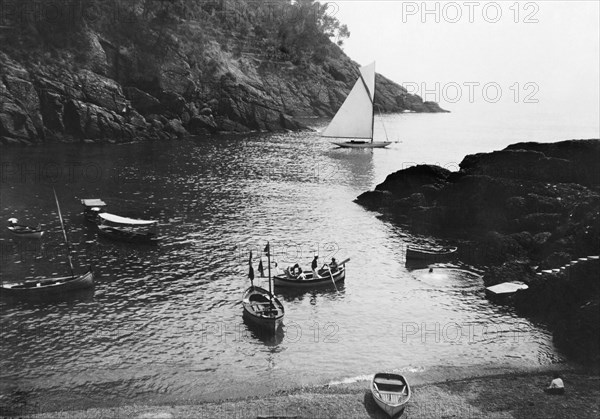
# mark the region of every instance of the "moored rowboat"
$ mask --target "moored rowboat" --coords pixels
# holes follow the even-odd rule
[[[417,260],[438,261],[445,260],[453,256],[456,251],[457,251],[457,247],[428,247],[408,246],[406,253],[406,260]]]
[[[244,318],[254,325],[269,331],[275,332],[282,325],[284,314],[284,308],[282,303],[268,291],[262,288],[255,286],[250,286],[244,293],[242,300]]]
[[[8,220],[9,226],[8,224],[7,228],[14,236],[22,238],[33,238],[37,239],[42,237],[43,233],[40,225],[34,228],[24,225],[18,224],[18,220],[16,218],[12,218]]]
[[[376,373],[371,383],[371,392],[375,401],[379,407],[387,413],[391,418],[402,413],[411,396],[411,390],[407,381],[402,375],[390,373]]]
[[[103,236],[112,239],[133,243],[157,244],[160,239],[156,233],[158,220],[143,220],[124,217],[108,213],[98,213],[98,233]]]
[[[21,282],[8,284],[3,283],[0,287],[4,296],[27,297],[37,295],[41,295],[54,294],[89,288],[93,287],[94,281],[93,269],[90,267],[84,274],[77,276],[70,276],[54,278],[49,278],[33,280],[29,280]]]

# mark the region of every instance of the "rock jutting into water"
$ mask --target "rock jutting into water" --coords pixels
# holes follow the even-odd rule
[[[597,257],[600,247],[600,139],[565,141],[547,144],[537,143],[520,143],[511,145],[504,150],[465,156],[458,172],[450,172],[437,166],[423,165],[411,167],[392,174],[373,191],[362,193],[356,201],[369,209],[379,211],[413,231],[451,237],[459,243],[460,258],[466,262],[489,266],[484,281],[486,286],[508,281],[519,280],[528,283],[529,289],[518,292],[514,304],[523,313],[542,317],[553,325],[555,341],[566,351],[585,361],[600,362],[600,281],[600,264]],[[573,261],[581,262],[573,267]]]
[[[34,19],[27,10],[45,5],[34,0],[24,0],[11,5],[14,9],[0,27],[0,140],[2,144],[29,144],[47,141],[126,142],[135,139],[167,139],[220,132],[295,130],[305,128],[298,119],[333,116],[349,92],[358,74],[358,66],[329,37],[348,37],[347,30],[334,19],[323,20],[324,9],[314,2],[253,2],[249,1],[185,2],[102,2],[91,0],[53,4],[58,19]],[[435,103],[426,101],[378,74],[376,104],[381,112],[445,112]],[[306,17],[303,29],[294,24],[300,17]],[[328,22],[329,28],[318,27],[318,21]]]

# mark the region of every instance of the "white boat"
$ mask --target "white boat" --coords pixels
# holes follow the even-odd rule
[[[376,373],[371,383],[371,391],[374,399],[378,406],[383,410],[391,417],[401,414],[405,408],[411,396],[411,390],[407,381],[402,375],[389,373]]]
[[[344,138],[350,141],[334,141],[333,144],[345,148],[384,148],[392,143],[388,141],[373,141],[374,121],[375,68],[375,62],[370,64],[359,69],[359,77],[350,93],[326,129],[322,132],[321,136],[331,138]]]
[[[494,285],[486,288],[485,292],[487,297],[491,300],[498,300],[507,299],[512,296],[516,294],[519,290],[526,290],[529,288],[528,285],[520,281],[514,281],[510,282],[506,282]]]
[[[160,239],[157,235],[157,230],[158,220],[143,220],[124,217],[108,213],[98,213],[97,217],[98,221],[98,233],[102,236],[117,240],[133,243],[157,244]]]

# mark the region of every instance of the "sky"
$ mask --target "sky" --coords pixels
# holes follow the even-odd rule
[[[570,112],[590,112],[598,118],[600,104],[599,1],[455,1],[337,0],[329,3],[329,10],[343,23],[348,25],[351,35],[345,42],[344,51],[354,60],[363,65],[376,60],[377,71],[427,100],[433,100],[452,110],[477,104],[513,105],[534,104],[537,109],[560,109]]]

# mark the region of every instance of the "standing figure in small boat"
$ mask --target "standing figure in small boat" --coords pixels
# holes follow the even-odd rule
[[[318,265],[318,257],[319,256],[315,255],[311,265],[311,267],[313,274],[313,278],[318,278],[319,276],[317,271]]]

